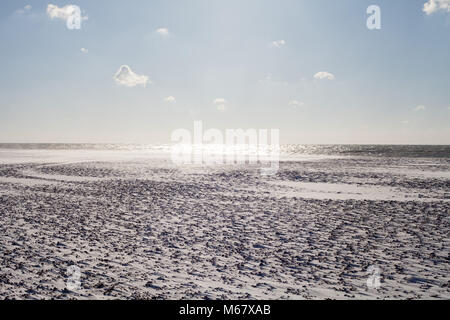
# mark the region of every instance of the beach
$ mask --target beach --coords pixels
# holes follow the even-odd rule
[[[261,175],[257,165],[241,165],[182,166],[173,164],[167,156],[157,156],[131,151],[35,150],[1,149],[0,156],[0,299],[370,299],[450,299],[449,229],[450,191],[450,160],[445,157],[411,157],[352,155],[315,155],[281,159],[278,171],[272,175]]]

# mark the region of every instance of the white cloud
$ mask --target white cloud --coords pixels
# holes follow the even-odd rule
[[[88,53],[88,49],[84,48],[81,48],[80,51],[85,54],[87,54]]]
[[[277,40],[272,42],[271,41],[271,46],[274,47],[279,48],[285,45],[286,43],[286,41],[284,40]]]
[[[51,19],[58,18],[56,19],[61,19],[67,21],[67,19],[73,15],[79,7],[75,5],[67,5],[61,8],[56,5],[50,4],[48,4],[47,9],[47,14]],[[89,19],[85,16],[80,17],[83,21]]]
[[[336,77],[332,74],[331,73],[322,71],[315,74],[314,77],[316,79],[323,80],[321,79],[334,80],[335,78]]]
[[[26,10],[31,10],[32,6],[28,4],[29,5],[27,5],[23,8]]]
[[[402,119],[401,124],[405,125],[409,124],[409,121],[407,120],[403,120]]]
[[[170,103],[176,103],[176,98],[172,96],[167,96],[169,97],[164,98],[164,101]]]
[[[413,110],[418,111],[424,111],[426,110],[426,106],[422,105],[419,105]]]
[[[423,12],[424,12],[428,15],[429,15],[439,10],[450,12],[450,0],[430,0],[424,4],[423,8]]]
[[[212,102],[215,104],[223,104],[227,103],[226,99],[222,98],[217,98]]]
[[[126,86],[129,87],[133,87],[138,85],[142,85],[145,87],[148,82],[151,84],[152,83],[149,79],[148,76],[143,75],[139,75],[133,72],[130,67],[126,65],[122,65],[114,76],[114,80],[120,85]]]
[[[289,100],[289,105],[295,108],[299,107],[304,106],[304,103],[297,100],[291,100],[290,102]]]
[[[166,28],[158,28],[155,32],[161,36],[166,37],[170,35],[170,33],[168,29]]]

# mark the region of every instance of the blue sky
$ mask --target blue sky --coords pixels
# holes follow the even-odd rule
[[[173,130],[180,128],[192,129],[194,120],[202,120],[207,128],[231,128],[280,129],[281,143],[363,143],[450,144],[450,0],[432,0],[424,12],[425,0],[340,0],[279,0],[263,0],[83,1],[0,1],[0,45],[2,54],[0,84],[0,142],[81,142],[168,143]],[[79,30],[68,30],[62,11],[66,5],[79,5],[84,17]],[[381,8],[381,30],[368,30],[366,8],[374,3]],[[57,9],[48,11],[49,4]]]

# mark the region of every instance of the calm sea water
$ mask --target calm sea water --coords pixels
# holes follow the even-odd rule
[[[281,146],[281,154],[288,155],[337,155],[360,156],[397,157],[413,157],[436,158],[450,158],[450,145],[307,145],[291,144]],[[159,152],[170,151],[171,145],[153,145],[131,144],[63,144],[59,143],[49,144],[26,144],[4,143],[0,145],[0,149],[19,150],[109,150],[152,151]]]

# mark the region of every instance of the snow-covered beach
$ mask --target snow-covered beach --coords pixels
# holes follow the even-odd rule
[[[360,156],[325,157],[315,156],[281,160],[278,172],[272,176],[261,176],[256,165],[176,166],[167,157],[129,151],[29,150],[0,150],[0,299],[326,299],[399,299],[450,298],[450,273],[449,254],[450,164],[448,158]],[[79,271],[79,287],[68,289],[69,266],[76,266]],[[379,286],[368,286],[368,278],[379,276]]]

